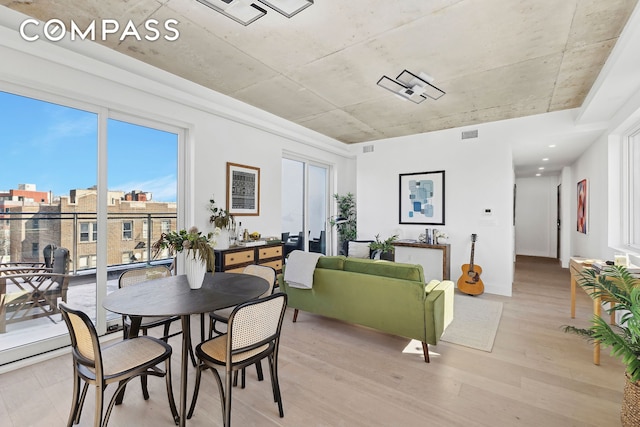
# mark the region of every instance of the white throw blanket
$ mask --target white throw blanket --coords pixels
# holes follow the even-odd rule
[[[313,276],[317,261],[322,254],[318,253],[299,251],[301,250],[294,250],[289,254],[284,276],[284,280],[288,283],[288,285],[294,288],[311,289],[313,284]]]

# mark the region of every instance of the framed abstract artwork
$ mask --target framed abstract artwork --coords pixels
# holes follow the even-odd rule
[[[437,171],[401,174],[399,176],[399,224],[408,224],[445,225],[445,171]]]
[[[583,179],[577,183],[577,231],[584,234],[587,234],[588,228],[588,184],[587,179]]]
[[[260,168],[227,162],[227,194],[226,205],[229,213],[235,216],[255,216],[259,215],[260,207]]]

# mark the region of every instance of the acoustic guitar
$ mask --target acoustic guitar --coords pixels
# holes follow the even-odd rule
[[[470,262],[461,266],[462,274],[460,278],[458,279],[457,284],[458,289],[463,293],[474,296],[482,294],[484,291],[484,284],[480,277],[482,270],[480,266],[474,263],[474,259],[475,243],[477,238],[477,234],[472,234],[471,239],[472,242],[471,247],[471,251]]]

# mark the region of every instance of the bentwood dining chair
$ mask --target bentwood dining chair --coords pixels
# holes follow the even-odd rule
[[[89,317],[82,311],[72,309],[62,302],[60,308],[71,337],[74,377],[72,406],[67,424],[68,427],[79,423],[82,409],[89,384],[96,385],[94,427],[106,427],[118,394],[130,380],[138,376],[151,376],[165,377],[166,386],[170,409],[176,423],[179,418],[172,392],[171,375],[171,360],[172,348],[167,343],[155,338],[143,336],[124,340],[101,348],[95,328]],[[104,392],[107,386],[113,383],[120,383],[109,403],[105,414],[104,412]],[[157,367],[162,361],[165,366],[164,372]],[[80,393],[80,387],[82,380],[84,385]]]
[[[265,293],[258,298],[262,298],[271,295],[273,291],[276,279],[276,271],[272,267],[259,265],[248,265],[243,270],[242,274],[247,274],[257,276],[265,279],[269,283],[269,287]],[[209,328],[209,338],[212,338],[214,332],[217,334],[221,334],[225,332],[216,328],[217,323],[227,324],[230,315],[234,308],[233,307],[223,309],[214,311],[209,314],[210,319]]]
[[[268,266],[256,265],[248,265],[243,270],[243,274],[248,274],[263,278],[269,283],[269,287],[265,293],[258,298],[262,298],[271,295],[275,286],[276,276],[276,272],[274,268]],[[214,311],[209,314],[210,319],[209,330],[209,338],[212,338],[214,332],[219,335],[225,332],[215,328],[218,323],[227,325],[228,319],[235,306],[223,309]],[[263,381],[263,374],[261,362],[259,360],[256,364],[257,377],[259,381]],[[246,382],[245,369],[242,370],[241,388],[245,388],[245,380]],[[234,375],[234,386],[237,385],[237,371]]]
[[[155,265],[146,267],[129,269],[123,272],[120,276],[118,282],[119,288],[135,285],[139,283],[160,278],[172,276],[172,271],[169,267],[162,265]],[[171,324],[177,321],[180,325],[180,316],[173,316],[171,317],[143,317],[141,322],[140,329],[143,335],[147,335],[149,329],[161,326],[163,327],[163,336],[159,338],[167,343],[169,338],[182,334],[182,329],[175,332],[170,333]],[[129,316],[123,316],[123,332],[124,338],[128,337],[131,324],[131,320]],[[191,346],[189,352],[194,368],[196,365],[196,361]]]
[[[254,300],[236,306],[228,319],[228,332],[199,344],[196,348],[196,354],[199,360],[193,399],[186,419],[192,418],[196,403],[201,381],[202,372],[208,369],[212,371],[216,380],[220,396],[224,427],[231,427],[232,374],[263,359],[267,359],[269,363],[273,397],[278,406],[279,416],[284,417],[283,409],[278,377],[278,354],[281,328],[287,301],[287,295],[283,293],[277,293],[266,297]],[[225,386],[223,386],[221,377],[216,367],[224,367],[225,373]]]

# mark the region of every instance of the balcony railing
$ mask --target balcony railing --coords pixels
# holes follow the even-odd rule
[[[85,311],[95,322],[96,310],[97,228],[97,214],[89,212],[61,213],[51,212],[0,212],[0,263],[31,262],[44,262],[43,250],[48,245],[68,248],[70,261],[69,268],[70,276],[67,299],[68,303]],[[152,264],[170,264],[172,260],[166,253],[153,260],[152,244],[165,232],[176,229],[176,213],[109,213],[107,217],[107,294],[116,289],[119,275],[126,269]],[[6,325],[6,333],[0,333],[0,349],[6,350],[41,341],[45,339],[66,334],[66,327],[58,315],[27,320]],[[107,313],[107,327],[120,320],[118,315]],[[5,293],[15,291],[8,282]],[[4,362],[3,351],[0,351],[0,365]]]
[[[30,213],[19,212],[0,213],[0,263],[15,262],[43,262],[43,250],[48,245],[68,248],[70,253],[70,273],[75,275],[94,272],[97,265],[97,214],[89,212],[59,213],[47,212]],[[109,270],[130,268],[132,264],[150,263],[153,259],[152,245],[164,231],[176,230],[176,213],[109,213],[107,219],[107,266]]]

